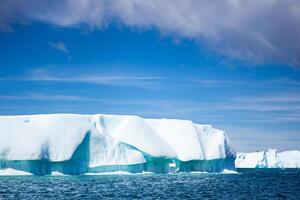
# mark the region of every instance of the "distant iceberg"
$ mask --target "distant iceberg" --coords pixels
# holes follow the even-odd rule
[[[236,168],[300,168],[300,151],[296,150],[292,151],[277,152],[277,150],[275,149],[270,149],[266,151],[265,151],[249,153],[239,153],[238,152],[237,157],[235,162]]]
[[[71,174],[100,173],[107,172],[124,171],[132,173],[152,172],[159,173],[165,173],[181,171],[187,172],[195,171],[219,172],[236,169],[234,164],[236,153],[224,131],[216,129],[209,125],[199,125],[187,120],[165,119],[144,119],[136,116],[118,115],[105,115],[101,114],[91,115],[63,114],[51,114],[46,115],[0,116],[0,170],[11,169],[42,175],[54,173]]]

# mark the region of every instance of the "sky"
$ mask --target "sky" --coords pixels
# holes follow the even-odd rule
[[[114,0],[110,1],[100,0],[23,1],[11,0],[1,0],[0,5],[0,115],[13,115],[59,113],[73,113],[92,114],[96,113],[115,114],[130,114],[148,118],[174,118],[190,120],[202,124],[211,124],[215,127],[225,130],[237,151],[247,152],[275,148],[281,151],[300,148],[300,2],[296,0],[279,0],[253,1],[231,0],[170,0],[162,1]]]

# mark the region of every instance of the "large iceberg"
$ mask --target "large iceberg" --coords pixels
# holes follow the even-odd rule
[[[109,172],[117,171],[140,172],[146,171],[160,173],[167,173],[171,171],[199,171],[218,172],[226,169],[231,170],[235,169],[234,162],[236,153],[225,133],[208,125],[199,125],[187,120],[163,119],[144,119],[136,116],[118,115],[105,115],[101,114],[91,115],[59,114],[43,115],[7,116],[0,116],[0,170],[7,169],[19,170],[35,174],[50,174],[54,172],[66,174],[75,174]]]
[[[277,150],[275,149],[270,149],[266,151],[247,153],[239,153],[238,152],[237,157],[235,162],[236,168],[300,168],[300,151],[296,150],[292,151],[277,152]]]

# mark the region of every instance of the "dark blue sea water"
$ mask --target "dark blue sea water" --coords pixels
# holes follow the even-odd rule
[[[300,199],[300,170],[260,170],[250,172],[245,171],[238,174],[200,174],[188,173],[161,175],[150,174],[140,175],[112,175],[90,176],[12,176],[0,177],[0,199]]]

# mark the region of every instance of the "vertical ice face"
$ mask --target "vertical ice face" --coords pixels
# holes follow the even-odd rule
[[[173,148],[177,155],[178,159],[183,161],[192,160],[202,160],[205,158],[203,153],[202,146],[198,138],[197,131],[194,127],[193,122],[184,120],[164,119],[159,120],[155,119],[145,119],[146,123],[162,138]]]
[[[238,153],[235,162],[235,166],[238,168],[256,168],[265,166],[265,152],[255,152],[251,153]]]
[[[225,132],[221,130],[213,128],[211,125],[204,125],[194,124],[195,128],[196,128],[199,139],[199,141],[201,144],[203,151],[205,159],[206,160],[211,160],[221,158],[235,157],[236,156],[236,152],[232,145],[231,144]]]
[[[279,152],[278,153],[276,149],[270,149],[267,151],[256,152],[250,153],[238,153],[235,162],[236,168],[300,168],[300,151],[289,151]]]
[[[235,158],[235,152],[226,135],[223,131],[215,129],[208,125],[199,125],[187,120],[163,119],[145,119],[135,116],[101,115],[50,114],[50,115],[6,116],[0,116],[0,168],[12,168],[40,174],[47,174],[53,171],[74,174],[83,173],[88,171],[115,170],[141,171],[168,172],[170,162],[182,162],[181,166],[189,170],[204,169],[219,170],[229,163],[225,160]]]
[[[265,163],[267,167],[268,165],[268,168],[276,168],[278,164],[277,161],[278,160],[277,157],[277,150],[275,149],[268,149],[270,150],[266,151],[264,156],[265,158]]]
[[[283,168],[300,168],[300,151],[296,150],[292,151],[286,151],[278,153],[277,154],[277,166]]]

